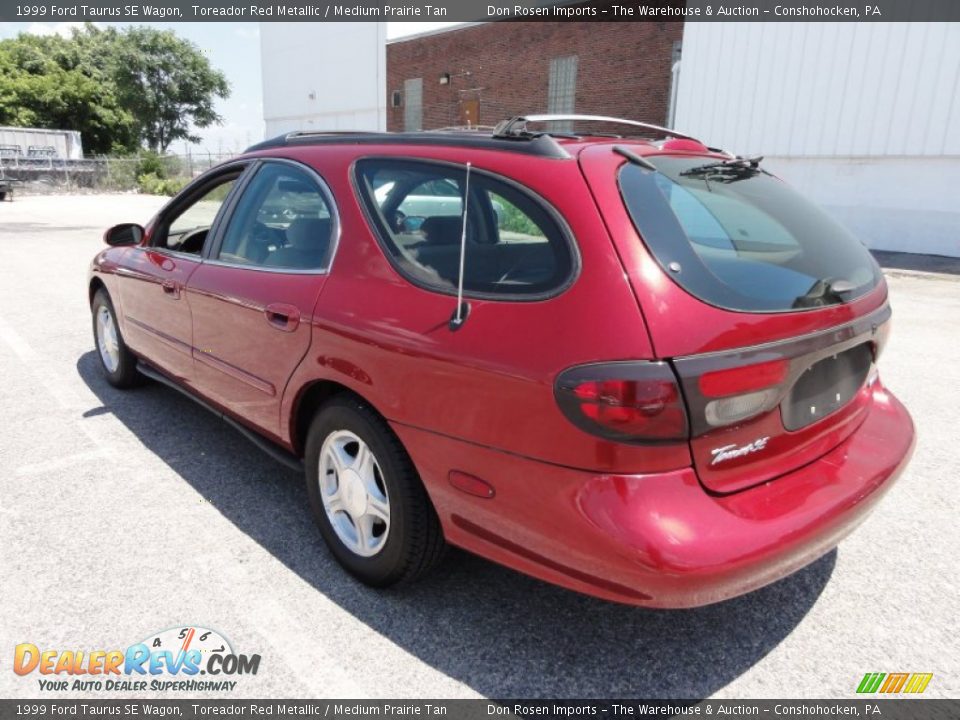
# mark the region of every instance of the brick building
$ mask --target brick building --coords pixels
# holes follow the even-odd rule
[[[673,62],[678,56],[684,23],[649,23],[500,22],[475,24],[391,41],[387,46],[387,128],[392,131],[428,129],[455,126],[490,126],[511,115],[538,112],[556,112],[611,115],[662,124],[667,120]]]

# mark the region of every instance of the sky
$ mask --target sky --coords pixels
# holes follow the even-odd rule
[[[231,93],[228,99],[217,101],[217,112],[225,119],[222,125],[198,130],[196,134],[202,138],[201,144],[190,146],[190,151],[235,154],[264,137],[260,62],[259,23],[246,22],[162,23],[164,22],[143,23],[162,29],[172,29],[178,35],[191,41],[207,54],[212,65],[225,74],[231,86]],[[21,33],[69,35],[72,28],[83,23],[36,23],[0,23],[0,39],[13,37]],[[387,22],[387,38],[392,39],[458,24],[448,22]],[[176,153],[186,153],[187,145],[181,141],[171,146],[170,151]],[[109,23],[121,27],[129,23]],[[96,23],[104,27],[108,23]]]

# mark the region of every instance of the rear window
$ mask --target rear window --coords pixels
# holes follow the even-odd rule
[[[875,287],[880,280],[880,269],[864,245],[828,215],[773,176],[746,163],[731,165],[710,158],[664,157],[647,158],[658,168],[656,172],[628,162],[620,171],[619,184],[624,201],[635,226],[658,261],[684,289],[708,303],[733,310],[754,311],[783,311],[819,307],[853,300]]]
[[[571,283],[577,264],[571,238],[557,215],[545,203],[513,182],[471,169],[464,268],[464,290],[467,295],[496,298],[536,299],[559,292]],[[463,223],[463,200],[466,171],[462,165],[410,160],[369,159],[358,161],[356,168],[358,188],[387,256],[400,273],[419,286],[445,293],[457,291]]]

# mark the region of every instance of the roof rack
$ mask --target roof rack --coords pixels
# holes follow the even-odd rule
[[[491,133],[495,130],[495,126],[491,125],[453,125],[451,126],[444,126],[430,131],[433,132],[456,132],[476,134],[477,133]]]
[[[368,135],[377,134],[377,131],[359,130],[305,130],[301,131],[293,131],[285,134],[284,138],[291,139],[318,137],[325,137],[330,136],[334,137],[344,135]]]
[[[573,114],[534,114],[536,115],[515,116],[498,124],[494,130],[493,137],[508,138],[517,138],[526,137],[537,134],[526,129],[528,123],[576,121],[625,125],[655,132],[670,137],[699,141],[690,135],[657,125],[627,119],[604,116]]]
[[[443,130],[395,133],[385,132],[356,131],[338,132],[308,131],[292,132],[262,141],[247,148],[246,153],[280,147],[341,144],[372,145],[392,145],[396,144],[448,146],[509,151],[524,154],[555,159],[569,159],[570,155],[548,134],[504,136],[492,135],[488,132]]]

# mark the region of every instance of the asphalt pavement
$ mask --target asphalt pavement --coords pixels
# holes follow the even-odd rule
[[[302,478],[268,458],[232,429],[174,391],[153,383],[132,392],[116,391],[102,380],[94,352],[86,290],[86,269],[106,226],[121,221],[145,221],[164,199],[136,195],[27,197],[0,204],[0,691],[0,697],[182,697],[176,693],[86,691],[41,693],[36,673],[22,678],[11,671],[15,644],[62,650],[123,649],[164,629],[190,625],[218,630],[241,653],[261,655],[258,673],[239,677],[231,697],[451,698],[476,697],[850,698],[866,672],[933,672],[926,696],[960,696],[960,646],[957,639],[960,442],[960,275],[892,270],[889,279],[894,314],[892,338],[881,362],[881,376],[914,415],[919,437],[913,462],[873,515],[835,551],[787,579],[738,599],[696,610],[652,611],[603,602],[554,587],[455,550],[431,577],[401,590],[374,592],[348,577],[330,557],[308,514]]]

